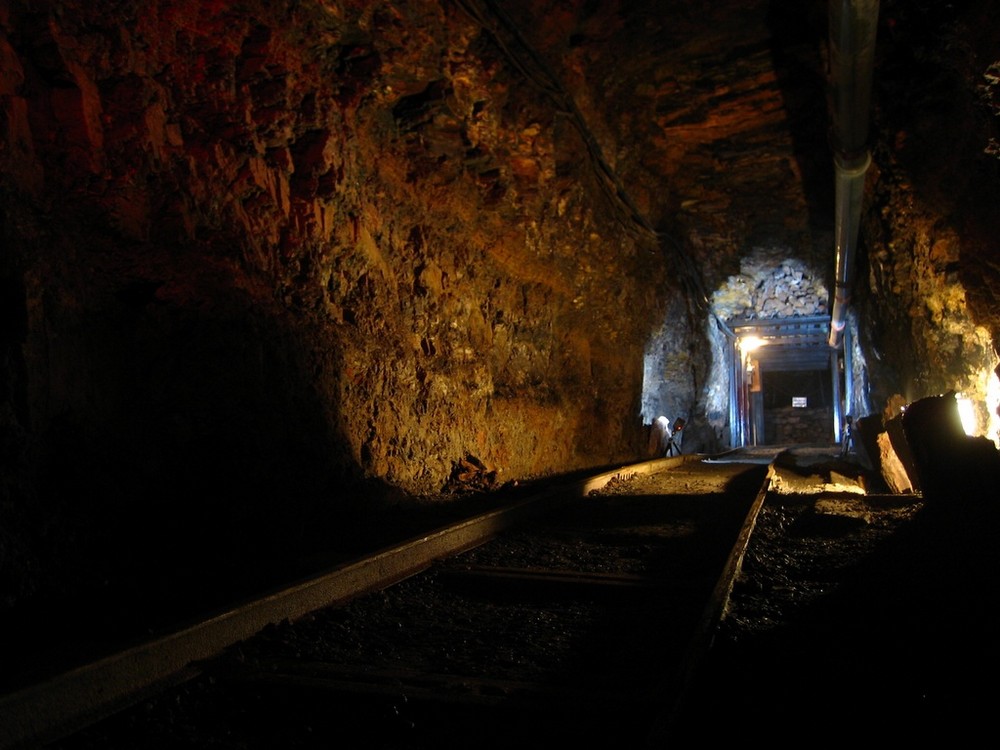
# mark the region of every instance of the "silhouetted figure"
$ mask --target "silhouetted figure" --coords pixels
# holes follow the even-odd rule
[[[845,431],[842,443],[841,457],[845,456],[849,453],[854,451],[853,424],[853,418],[849,414],[845,419]]]
[[[685,425],[685,420],[679,417],[674,423],[672,431],[668,436],[665,456],[678,455],[682,454],[680,445],[682,438],[682,431]]]
[[[664,416],[659,416],[655,418],[651,427],[648,448],[648,453],[652,456],[661,457],[665,455],[669,444],[670,436],[670,427],[669,420]]]

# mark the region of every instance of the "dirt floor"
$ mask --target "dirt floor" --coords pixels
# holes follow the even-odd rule
[[[390,587],[359,599],[272,627],[233,648],[203,677],[56,746],[76,750],[144,747],[152,736],[164,747],[309,748],[329,746],[331,736],[354,734],[365,738],[341,746],[368,750],[536,747],[641,747],[651,718],[663,704],[665,667],[679,663],[714,582],[765,474],[764,466],[692,460],[654,474],[625,474],[544,517]],[[474,574],[476,569],[569,572],[615,580],[634,579],[663,586],[598,587],[541,580],[540,589]],[[347,683],[356,680],[367,700],[303,689],[298,678],[328,680],[332,676]],[[424,690],[465,695],[465,699],[421,701]],[[249,675],[252,685],[232,678]]]
[[[776,458],[774,475],[722,621],[670,723],[671,738],[678,747],[697,741],[766,741],[769,747],[831,746],[860,740],[945,741],[950,746],[970,744],[992,730],[992,714],[1000,696],[995,677],[1000,666],[1000,644],[993,606],[1000,549],[995,543],[998,509],[990,492],[978,500],[941,498],[929,503],[920,495],[891,495],[865,489],[878,485],[856,459],[822,448],[764,449],[741,456],[740,461],[765,464]],[[694,494],[720,492],[719,479],[688,470],[658,477],[664,491]]]
[[[998,557],[995,543],[996,513],[994,500],[926,503],[920,495],[886,495],[865,493],[871,479],[852,456],[845,460],[822,449],[803,449],[781,454],[724,620],[689,692],[676,732],[704,732],[704,721],[711,721],[719,739],[766,738],[773,746],[800,746],[804,733],[822,743],[867,738],[961,741],[992,729],[992,715],[998,696],[995,677],[1000,662],[993,605]]]

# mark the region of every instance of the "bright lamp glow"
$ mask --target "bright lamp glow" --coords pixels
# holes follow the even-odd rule
[[[998,424],[998,410],[1000,410],[1000,379],[991,371],[988,376],[986,401],[988,416],[988,420],[987,435],[999,449],[1000,447],[1000,424]]]
[[[975,411],[975,407],[971,399],[965,397],[959,396],[956,400],[961,421],[966,435],[972,436],[976,434],[977,430],[977,419]]]
[[[751,352],[766,344],[766,341],[756,336],[749,336],[739,338],[739,346],[742,352],[746,353]]]

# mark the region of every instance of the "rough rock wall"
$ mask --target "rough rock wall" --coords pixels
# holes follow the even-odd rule
[[[528,83],[505,46],[458,4],[432,2],[112,2],[10,2],[0,10],[0,173],[4,328],[0,418],[4,431],[2,574],[6,602],[52,582],[99,581],[113,568],[136,566],[183,545],[236,569],[271,545],[279,556],[321,537],[332,505],[347,503],[346,478],[413,493],[438,493],[460,459],[474,455],[503,481],[634,459],[645,446],[639,404],[646,331],[664,318],[659,299],[667,280],[656,242],[621,220],[579,121],[565,118],[552,98]]]
[[[829,293],[823,280],[827,274],[818,274],[796,258],[791,248],[773,249],[756,248],[743,259],[739,275],[730,278],[726,284],[718,289],[712,296],[713,308],[719,317],[727,321],[735,319],[759,319],[790,318],[806,316],[821,316],[828,313],[827,305]]]
[[[990,3],[972,2],[948,4],[896,2],[883,7],[879,58],[876,64],[874,167],[869,175],[866,220],[863,227],[863,273],[858,277],[859,329],[866,351],[873,408],[881,412],[897,393],[905,403],[952,390],[965,392],[981,404],[979,417],[982,430],[997,405],[990,381],[995,385],[1000,321],[996,315],[1000,275],[996,260],[1000,255],[1000,211],[995,197],[1000,186],[1000,166],[996,146],[1000,125],[1000,110],[994,102],[998,82],[990,77],[1000,58],[1000,40]]]

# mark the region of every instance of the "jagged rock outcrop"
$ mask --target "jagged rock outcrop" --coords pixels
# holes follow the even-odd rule
[[[440,492],[457,476],[490,477],[490,484],[642,457],[650,408],[688,418],[686,446],[718,447],[727,413],[709,304],[759,247],[790,252],[788,271],[762,273],[740,314],[822,313],[832,274],[832,170],[825,99],[825,12],[796,2],[648,3],[438,1],[148,2],[11,0],[0,9],[0,545],[0,586],[4,603],[92,588],[145,571],[180,548],[191,549],[191,578],[215,567],[255,583],[328,542],[348,506],[355,523],[372,504]],[[948,387],[984,394],[996,356],[996,189],[998,184],[997,35],[984,0],[949,5],[884,1],[876,82],[874,157],[854,296],[873,412],[895,393],[911,399]]]
[[[504,481],[632,459],[646,441],[637,409],[645,334],[657,312],[666,277],[655,237],[622,225],[594,167],[584,129],[563,124],[552,102],[525,83],[509,54],[477,19],[452,3],[211,3],[165,0],[154,3],[10,3],[0,18],[2,172],[5,308],[13,322],[4,333],[4,561],[22,590],[143,569],[159,555],[187,547],[194,560],[237,568],[261,550],[314,546],[337,520],[337,507],[396,491],[432,493],[442,490],[457,463],[472,455]]]
[[[996,396],[991,387],[998,361],[995,343],[998,336],[995,299],[1000,286],[996,263],[999,214],[993,196],[1000,174],[1000,163],[993,148],[1000,128],[997,108],[991,105],[991,72],[1000,53],[1000,45],[987,3],[973,2],[945,6],[929,3],[884,3],[875,81],[874,169],[870,175],[861,269],[855,291],[870,378],[872,412],[879,413],[897,393],[908,402],[954,390],[965,393],[979,404],[979,422],[984,431],[990,418],[992,437],[996,438]]]

